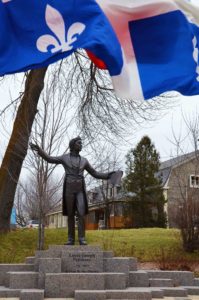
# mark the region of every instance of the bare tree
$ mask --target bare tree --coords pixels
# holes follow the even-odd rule
[[[160,116],[160,111],[164,112],[168,104],[169,95],[155,98],[154,101],[141,102],[128,99],[119,99],[114,95],[110,81],[107,72],[98,70],[85,56],[84,52],[78,52],[65,61],[58,64],[53,75],[55,80],[60,82],[60,88],[65,90],[67,99],[71,98],[72,109],[69,109],[73,115],[79,132],[90,142],[94,140],[106,140],[116,143],[125,136],[128,127],[131,131],[136,127],[141,125],[144,121],[154,120]],[[0,170],[0,231],[5,232],[9,230],[9,225],[11,210],[13,205],[16,188],[23,162],[27,152],[27,148],[33,122],[37,112],[37,104],[44,85],[44,77],[46,72],[46,68],[38,70],[34,70],[28,73],[26,80],[25,88],[17,113],[11,137]],[[51,67],[49,72],[53,72]],[[55,100],[59,103],[59,99]]]
[[[116,145],[122,140],[124,142],[126,136],[132,135],[132,132],[147,122],[154,121],[161,117],[168,109],[170,105],[173,106],[174,94],[168,93],[155,98],[150,101],[141,101],[138,99],[121,99],[115,96],[113,91],[110,77],[107,71],[102,71],[96,68],[94,64],[87,61],[83,52],[78,52],[72,59],[72,63],[76,71],[71,84],[73,84],[78,81],[78,85],[75,86],[75,96],[82,102],[78,106],[78,127],[82,129],[83,134],[87,137],[89,141],[105,140]]]
[[[71,103],[72,99],[68,94],[68,90],[63,86],[62,74],[59,75],[59,81],[57,77],[57,66],[55,66],[53,72],[49,74],[46,79],[46,84],[38,109],[38,113],[36,117],[31,136],[31,140],[38,144],[50,155],[59,155],[66,151],[68,146],[68,135],[73,132],[72,126],[74,121],[73,113],[70,117]],[[32,179],[35,184],[35,188],[31,188],[30,194],[34,195],[34,197],[30,196],[37,204],[39,224],[39,230],[38,249],[44,249],[44,234],[45,218],[46,214],[60,203],[61,199],[61,195],[60,190],[62,186],[62,177],[56,174],[58,178],[55,183],[55,165],[46,162],[38,156],[36,156],[31,152],[28,157],[25,165],[32,174]]]
[[[19,181],[17,188],[15,196],[15,200],[16,216],[16,221],[19,226],[22,227],[26,226],[27,221],[27,217],[24,206],[25,202],[25,197],[24,190],[22,186]]]
[[[186,126],[187,132],[183,137],[180,133],[179,137],[173,130],[174,139],[173,143],[176,145],[177,155],[175,168],[172,168],[172,180],[169,184],[170,189],[175,189],[175,199],[171,198],[168,190],[168,204],[169,222],[171,226],[176,226],[180,228],[183,242],[183,246],[186,251],[192,252],[197,249],[199,249],[199,182],[199,156],[198,145],[199,123],[198,113],[197,115],[191,117],[183,116],[184,123]],[[184,153],[185,146],[187,143],[192,146],[193,151],[190,153]]]
[[[5,154],[2,163],[0,170],[0,232],[7,232],[10,227],[10,218],[14,201],[15,193],[17,184],[21,170],[23,162],[27,152],[29,138],[32,126],[37,110],[37,105],[39,97],[44,85],[44,79],[46,71],[46,67],[42,69],[36,70],[31,71],[27,76],[25,86],[25,90],[22,96],[20,105],[18,109],[9,143]]]

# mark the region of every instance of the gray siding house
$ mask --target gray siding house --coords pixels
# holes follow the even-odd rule
[[[162,182],[164,190],[164,195],[167,202],[165,209],[167,213],[168,219],[168,227],[177,227],[176,220],[176,216],[178,210],[182,208],[182,203],[190,199],[194,200],[199,201],[199,151],[186,154],[177,157],[161,163],[160,169],[157,175],[162,178]]]

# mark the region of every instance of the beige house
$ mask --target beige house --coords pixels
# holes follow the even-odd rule
[[[175,220],[177,211],[182,208],[182,203],[190,199],[194,200],[199,201],[199,152],[190,152],[192,153],[185,154],[169,160],[162,163],[160,167],[160,171],[158,172],[158,176],[161,176],[163,184],[165,198],[167,201],[165,208],[168,218],[168,227],[176,227],[177,225]]]
[[[46,215],[46,226],[49,228],[58,228],[67,227],[67,217],[62,215],[62,205],[59,205],[58,207],[51,212]]]
[[[89,213],[86,217],[86,230],[93,229],[100,229],[104,227],[105,219],[105,212],[107,201],[110,208],[110,227],[115,228],[115,227],[120,228],[124,228],[123,221],[123,215],[122,210],[123,204],[121,199],[121,195],[119,194],[120,188],[118,187],[112,187],[111,185],[107,186],[106,181],[104,181],[102,186],[97,187],[88,191],[87,193],[88,199]],[[49,228],[58,228],[67,227],[67,217],[62,215],[62,206],[60,205],[55,209],[51,212],[46,215],[46,226]]]

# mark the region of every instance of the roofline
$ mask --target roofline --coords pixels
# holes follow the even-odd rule
[[[185,157],[185,159],[179,162],[176,162],[175,164],[162,168],[161,167],[161,163],[160,166],[159,171],[169,168],[171,168],[171,169],[176,167],[193,159],[198,157],[199,159],[199,150],[197,150],[186,154],[180,155],[176,157],[175,157],[171,160],[174,160],[181,157],[182,156],[190,155],[190,157],[188,158]],[[161,162],[163,163],[167,162],[166,160],[165,162]]]
[[[62,213],[62,210],[60,210],[58,211],[46,214],[46,216],[53,215],[58,213]]]

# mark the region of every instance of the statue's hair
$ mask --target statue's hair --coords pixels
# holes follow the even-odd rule
[[[73,150],[74,144],[77,142],[75,141],[81,140],[81,137],[79,136],[70,140],[69,145],[70,151]]]

